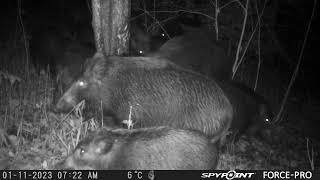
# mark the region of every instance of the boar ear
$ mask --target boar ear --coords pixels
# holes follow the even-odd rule
[[[90,77],[93,81],[97,81],[99,84],[101,80],[101,75],[102,75],[105,69],[104,69],[106,61],[106,57],[105,59],[102,53],[96,53],[92,58],[88,58],[85,63],[85,70],[84,72],[86,77]]]
[[[97,139],[96,137],[95,142],[97,145],[97,152],[101,153],[102,154],[106,154],[112,149],[113,145],[114,144],[116,139],[111,131],[113,129],[104,127],[100,129],[96,132]]]
[[[99,154],[103,154],[107,152],[106,150],[105,150],[107,145],[105,141],[101,140],[102,141],[97,142],[97,146],[95,150],[96,153]]]
[[[100,59],[104,59],[104,57],[102,53],[100,52],[96,52],[93,57],[89,58],[87,58],[84,64],[84,67],[86,67],[86,69],[90,69],[94,68],[95,64],[97,64],[98,63]]]
[[[111,151],[112,148],[115,142],[115,138],[114,140],[112,137],[108,137],[101,139],[97,140],[97,145],[96,150],[95,148],[96,153],[101,154],[106,154]]]
[[[94,55],[93,58],[94,59],[99,58],[103,58],[104,56],[102,52],[97,51]]]

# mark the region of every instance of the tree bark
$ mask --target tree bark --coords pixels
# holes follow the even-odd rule
[[[119,55],[128,54],[129,46],[129,38],[130,38],[128,21],[130,16],[130,0],[92,0],[93,18],[92,25],[94,30],[95,38],[95,43],[97,51],[104,54],[106,56],[115,55]]]

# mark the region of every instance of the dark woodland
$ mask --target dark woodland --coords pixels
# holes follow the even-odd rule
[[[212,169],[223,170],[261,170],[291,169],[320,170],[320,99],[317,67],[320,63],[317,59],[320,27],[319,16],[319,5],[316,0],[166,0],[159,1],[141,0],[116,1],[112,0],[2,0],[0,8],[0,170],[17,169],[33,170],[68,169],[135,169],[208,170]]]

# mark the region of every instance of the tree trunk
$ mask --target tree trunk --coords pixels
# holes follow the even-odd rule
[[[130,16],[130,0],[92,0],[93,18],[92,25],[94,30],[95,38],[95,43],[97,51],[104,54],[106,56],[115,55],[119,55],[128,54],[129,46],[129,38],[130,38],[128,21]]]

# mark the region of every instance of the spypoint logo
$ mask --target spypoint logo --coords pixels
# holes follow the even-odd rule
[[[148,176],[149,180],[154,180],[155,176],[154,178],[154,171],[152,169],[150,172],[149,170]]]
[[[211,178],[209,177],[218,178],[224,178],[228,180],[236,179],[241,178],[251,178],[253,174],[256,174],[254,173],[239,173],[234,170],[231,170],[226,173],[202,173],[201,179],[202,178]]]

